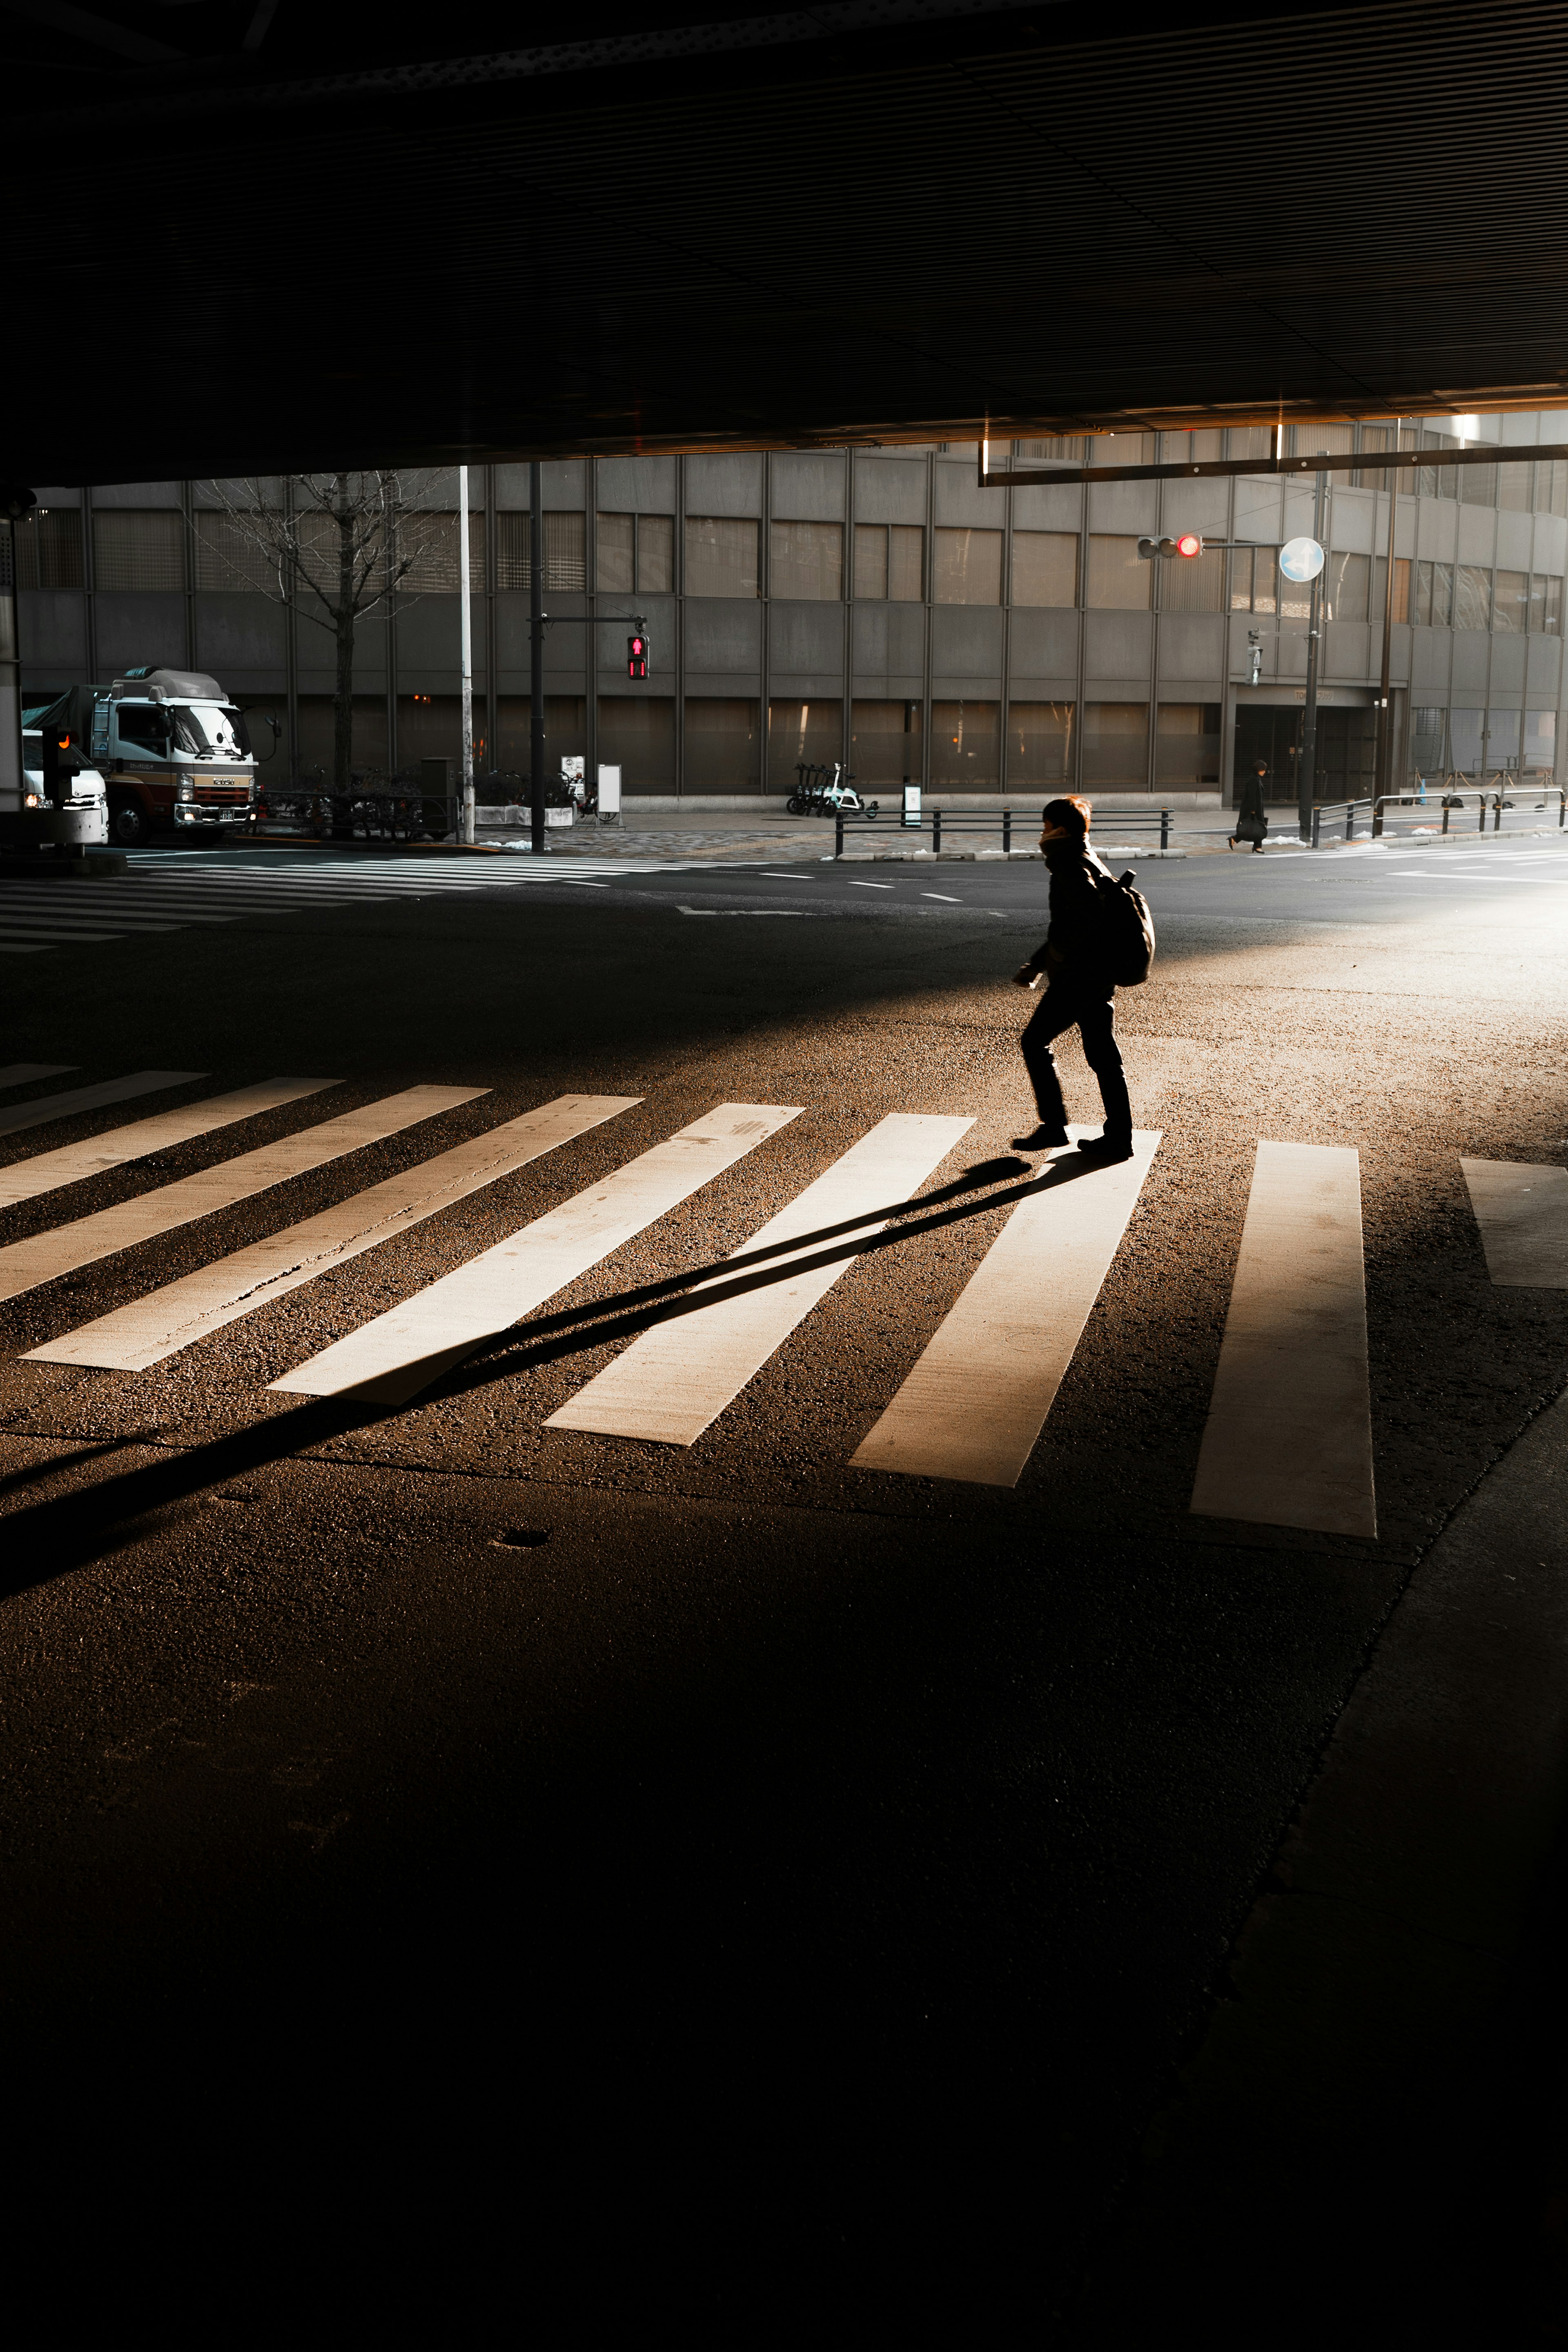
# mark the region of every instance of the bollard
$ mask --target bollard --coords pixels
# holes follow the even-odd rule
[[[1311,846],[1316,850],[1320,845],[1321,807],[1314,803],[1312,810],[1311,835]]]
[[[1484,792],[1479,795],[1479,830],[1483,835],[1485,831],[1486,805],[1486,797]]]
[[[841,807],[835,810],[835,857],[842,857],[844,845],[844,819]]]
[[[1354,838],[1354,803],[1346,803],[1344,840],[1347,845]]]
[[[1503,794],[1500,793],[1494,795],[1494,833],[1500,833],[1500,819],[1502,812]]]
[[[1169,835],[1170,812],[1168,808],[1162,808],[1160,814],[1160,846],[1162,850],[1169,847]]]
[[[1382,838],[1384,828],[1383,803],[1380,798],[1374,798],[1371,832],[1374,840]]]
[[[1448,835],[1449,828],[1450,811],[1446,799],[1442,811],[1442,823],[1441,831],[1444,835]]]
[[[933,853],[939,853],[941,848],[942,813],[939,807],[933,811]]]
[[[1002,829],[1002,845],[1004,854],[1009,854],[1011,847],[1011,830],[1012,814],[1009,808],[1003,812]]]

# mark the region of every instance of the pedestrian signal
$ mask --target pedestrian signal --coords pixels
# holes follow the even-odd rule
[[[628,637],[628,677],[633,679],[645,679],[648,675],[648,641],[646,635],[639,634]]]

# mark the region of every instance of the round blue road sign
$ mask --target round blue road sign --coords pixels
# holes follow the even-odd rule
[[[1280,569],[1289,579],[1300,583],[1311,582],[1322,571],[1325,559],[1323,548],[1312,537],[1301,536],[1293,539],[1281,548],[1279,560]]]

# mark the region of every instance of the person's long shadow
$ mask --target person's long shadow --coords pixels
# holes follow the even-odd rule
[[[1012,1158],[979,1163],[938,1190],[809,1234],[499,1330],[476,1341],[465,1360],[419,1392],[460,1397],[510,1375],[635,1336],[658,1322],[690,1314],[817,1268],[898,1245],[913,1238],[1053,1190],[1092,1171],[1094,1163],[1074,1156],[1024,1181],[986,1191],[999,1176],[1028,1165]],[[240,1430],[69,1494],[31,1504],[3,1521],[7,1548],[0,1594],[13,1596],[137,1541],[147,1515],[304,1451],[386,1420],[396,1408],[350,1391],[267,1415]],[[14,1473],[0,1492],[133,1443],[127,1440]],[[894,1218],[894,1229],[867,1234],[865,1226]]]

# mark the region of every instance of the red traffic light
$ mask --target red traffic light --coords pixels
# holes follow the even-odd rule
[[[1179,558],[1193,558],[1202,554],[1204,544],[1201,535],[1192,532],[1185,532],[1175,540],[1175,552]]]
[[[646,637],[642,635],[634,635],[628,637],[628,677],[634,679],[647,678],[648,671],[648,646]]]

